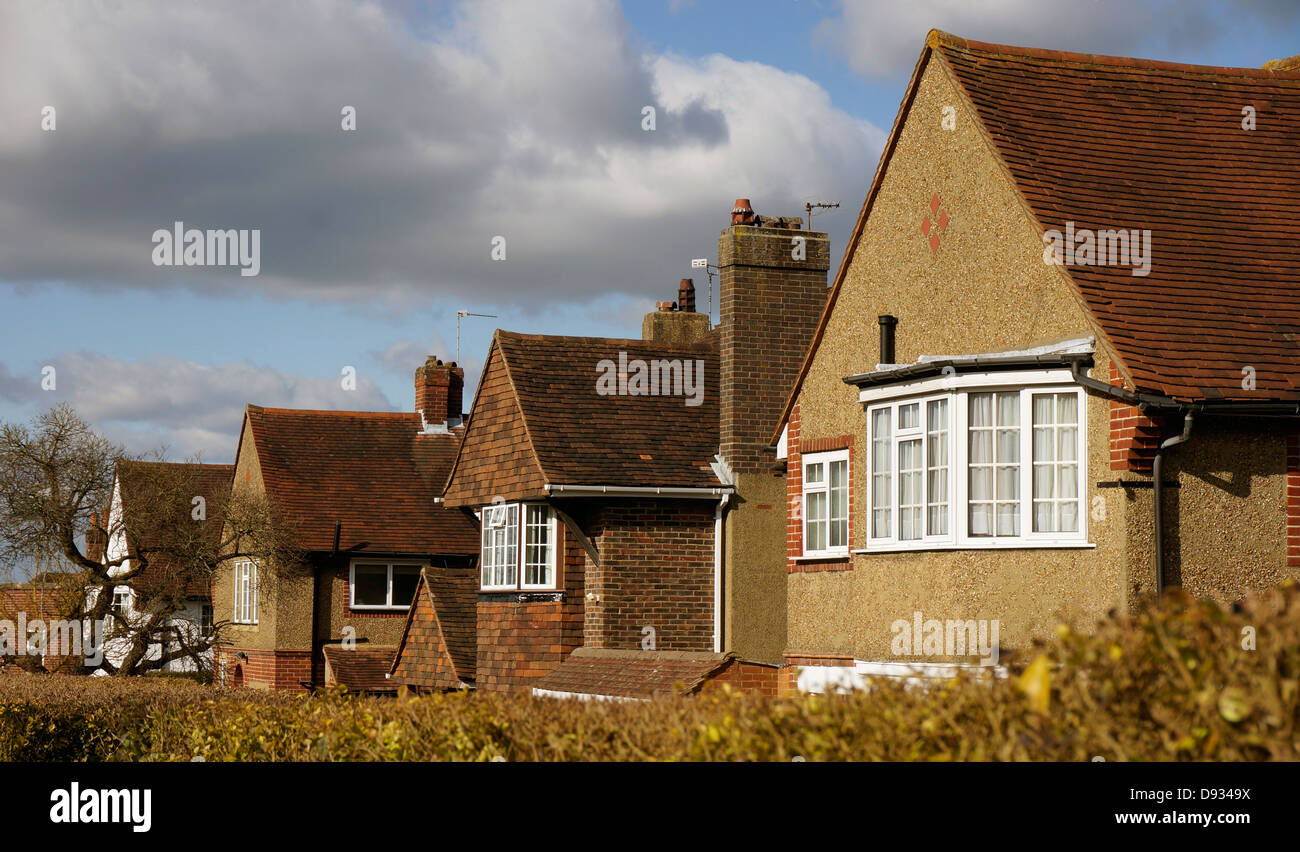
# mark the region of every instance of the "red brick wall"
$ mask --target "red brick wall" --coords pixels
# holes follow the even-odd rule
[[[1159,419],[1148,418],[1138,408],[1110,400],[1110,465],[1112,470],[1151,473],[1155,456],[1162,438],[1162,424]],[[1118,371],[1113,364],[1110,369],[1110,384],[1118,386],[1123,385]]]
[[[538,592],[480,593],[477,606],[476,690],[508,692],[529,688],[529,682],[551,671],[582,643],[584,594],[583,556],[579,547],[561,524],[564,559],[560,592]]]
[[[1286,484],[1287,552],[1287,567],[1300,567],[1300,435],[1294,432],[1287,436],[1287,480]]]
[[[785,653],[783,657],[784,664],[777,675],[777,690],[779,695],[790,695],[798,693],[798,677],[800,668],[806,666],[830,666],[851,667],[855,665],[855,661],[853,657],[845,655],[829,655],[794,653]]]
[[[223,661],[225,666],[226,686],[234,686],[237,668],[242,670],[243,686],[292,691],[305,691],[299,681],[312,680],[312,656],[310,650],[269,650],[223,646],[215,651],[215,681],[220,684]],[[246,660],[236,659],[236,655],[241,652],[247,656]]]
[[[783,669],[775,665],[756,663],[737,659],[732,661],[720,672],[705,682],[699,690],[700,695],[719,690],[724,683],[734,690],[749,692],[770,696],[777,696],[779,676]]]
[[[849,449],[848,540],[853,546],[857,505],[854,472],[854,449],[855,436],[849,435],[804,441],[801,436],[800,407],[796,401],[788,424],[786,481],[787,485],[787,573],[852,570],[852,560],[841,557],[833,557],[823,560],[795,562],[803,554],[802,457],[804,453],[824,452],[845,449]]]
[[[786,430],[787,444],[786,478],[787,488],[787,558],[792,560],[802,553],[802,454],[800,448],[800,437],[801,423],[800,404],[797,399],[791,411]]]
[[[600,596],[600,602],[588,602],[584,634],[585,644],[591,647],[637,650],[642,648],[643,627],[654,627],[656,650],[713,651],[713,598],[715,502],[700,500],[618,500],[595,510],[588,531],[601,557],[601,570],[588,564],[587,591]]]

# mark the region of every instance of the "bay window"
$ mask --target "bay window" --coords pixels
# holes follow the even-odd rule
[[[831,452],[804,454],[803,459],[803,526],[804,556],[847,554],[849,543],[848,517],[849,461],[848,450]]]
[[[553,589],[556,584],[557,521],[554,511],[547,504],[522,503],[518,504],[494,504],[484,507],[481,513],[481,588],[487,590],[533,589]]]
[[[942,392],[933,392],[938,383],[929,383],[930,393],[905,396],[908,390],[873,388],[867,396],[868,462],[868,550],[947,548],[1066,546],[1086,544],[1083,477],[1085,396],[1078,386],[972,386],[947,389],[958,383],[950,380]]]

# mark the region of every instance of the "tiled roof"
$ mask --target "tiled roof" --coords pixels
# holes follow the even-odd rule
[[[658,696],[694,693],[709,678],[735,658],[734,653],[611,650],[579,647],[559,667],[533,682],[534,689],[560,693],[569,693],[626,698],[652,698]]]
[[[460,440],[457,434],[423,434],[418,413],[316,411],[267,408],[249,405],[247,411],[263,479],[272,505],[298,533],[298,545],[305,550],[331,550],[336,521],[341,522],[340,550],[361,547],[371,553],[478,554],[478,536],[473,523],[461,511],[448,509],[435,502],[443,487]]]
[[[203,535],[211,547],[219,544],[222,531],[219,508],[229,492],[234,471],[234,465],[132,461],[121,461],[116,467],[126,529],[141,530],[141,524],[132,521],[133,512],[157,510],[150,503],[156,488],[170,489],[182,485],[204,499],[208,512],[205,520],[201,522]],[[135,580],[134,586],[143,592],[171,592],[183,576],[194,573],[177,571],[168,555],[157,553],[149,556],[149,564]],[[208,578],[200,577],[189,582],[185,589],[186,596],[208,598],[210,594]],[[178,522],[190,523],[191,503],[189,499],[178,501],[175,507]],[[134,555],[140,546],[147,548],[158,544],[134,540],[129,542],[129,553]],[[146,530],[153,521],[147,520],[141,523]]]
[[[700,344],[675,344],[637,340],[529,335],[498,331],[494,340],[505,359],[534,451],[548,484],[689,487],[717,487],[720,483],[710,467],[719,447],[719,376],[716,338]],[[622,353],[628,362],[661,360],[702,361],[704,366],[704,391],[701,405],[687,405],[685,396],[603,395],[597,392],[598,366],[604,359],[618,364]]]
[[[457,689],[463,683],[472,683],[475,677],[477,600],[478,578],[475,570],[456,570],[435,566],[422,570],[404,632],[390,667],[394,680],[431,689]]]
[[[1300,400],[1296,372],[1300,340],[1300,214],[1300,67],[1289,60],[1261,69],[1212,67],[1070,53],[978,43],[932,29],[912,75],[817,328],[771,441],[775,445],[790,415],[837,300],[925,68],[933,55],[940,58],[971,102],[993,146],[1042,229],[1061,229],[1068,220],[1085,229],[1151,229],[1151,274],[1141,278],[1122,266],[1062,266],[1137,388],[1186,399]],[[1242,129],[1244,106],[1255,107],[1255,130]],[[1255,369],[1256,390],[1242,388],[1246,365]]]
[[[360,644],[352,649],[346,649],[339,645],[325,645],[322,649],[332,680],[326,681],[341,685],[350,691],[363,692],[391,692],[396,690],[396,684],[386,677],[390,667],[395,649],[391,646],[378,646]]]
[[[1149,276],[1134,276],[1129,266],[1064,266],[1138,387],[1183,399],[1300,400],[1300,103],[1300,72],[1201,66],[1057,52],[972,42],[934,31],[929,40],[975,108],[999,155],[1042,228],[1150,229],[1152,259]],[[1255,369],[1256,390],[1242,389],[1245,366]],[[1243,129],[1243,107],[1255,109],[1255,130]]]

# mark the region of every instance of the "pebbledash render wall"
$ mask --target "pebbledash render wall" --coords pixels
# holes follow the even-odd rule
[[[1019,349],[1080,337],[1099,337],[1092,377],[1105,380],[1112,375],[1112,359],[1061,267],[1044,265],[1041,235],[940,61],[933,57],[921,73],[919,85],[789,424],[789,493],[797,494],[800,447],[850,446],[851,547],[865,547],[865,414],[845,376],[872,370],[879,359],[877,316],[898,316],[896,362],[908,363],[922,355],[965,354]],[[1096,546],[1082,549],[966,550],[854,555],[840,562],[803,563],[792,559],[798,539],[795,517],[788,518],[788,663],[834,665],[838,661],[892,659],[890,624],[919,610],[926,619],[998,619],[1002,647],[1022,648],[1063,621],[1085,628],[1114,608],[1124,612],[1153,586],[1150,469],[1121,463],[1131,449],[1116,430],[1117,469],[1112,468],[1111,403],[1086,395],[1088,540]],[[1286,446],[1278,426],[1198,425],[1191,441],[1168,456],[1170,523],[1180,530],[1168,553],[1187,590],[1230,599],[1295,569],[1286,567]],[[920,227],[935,201],[949,222],[933,246]],[[943,130],[943,107],[955,107],[955,129]],[[1098,487],[1122,479],[1143,481],[1135,487]]]

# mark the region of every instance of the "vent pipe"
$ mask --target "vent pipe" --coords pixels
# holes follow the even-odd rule
[[[895,364],[895,328],[898,322],[897,318],[892,315],[880,315],[878,319],[880,330],[880,347],[879,360],[881,364]]]

